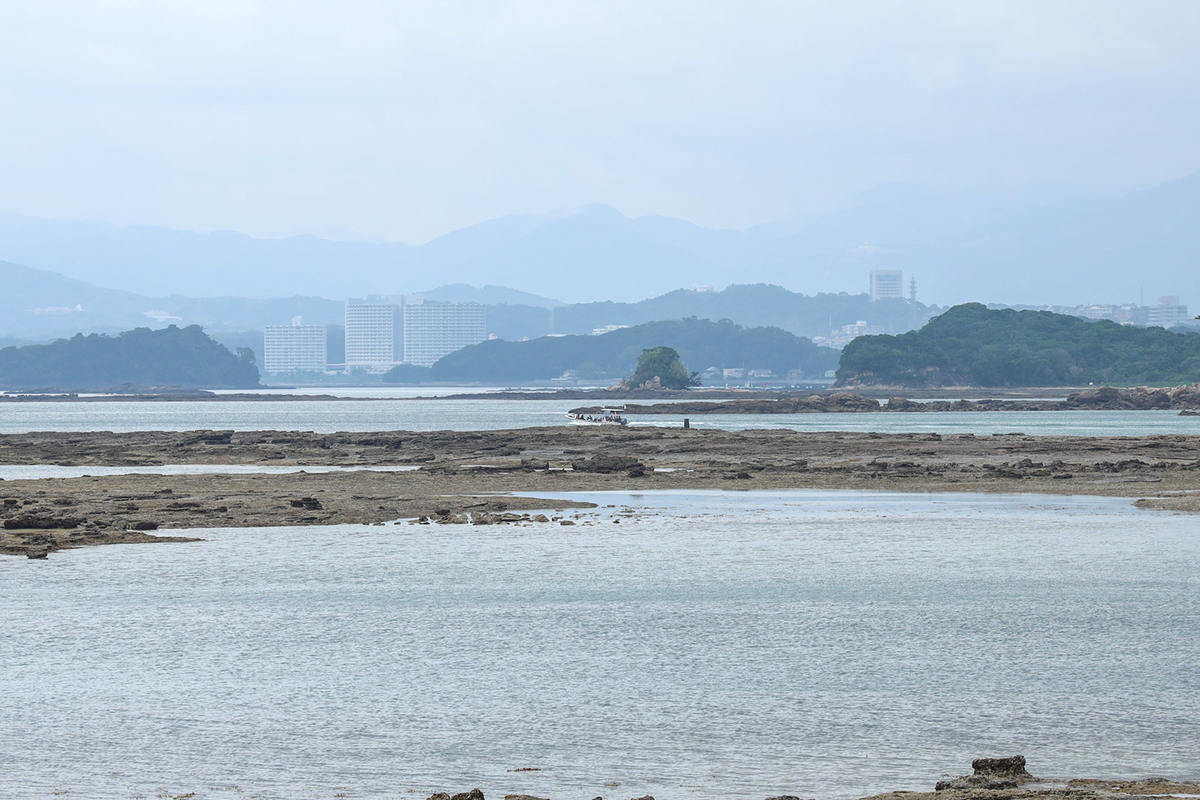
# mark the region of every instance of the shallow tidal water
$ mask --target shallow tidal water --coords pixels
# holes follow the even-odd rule
[[[433,791],[481,787],[490,800],[514,791],[552,798],[762,798],[777,794],[846,799],[889,789],[929,789],[943,772],[964,772],[974,756],[1024,753],[1039,776],[1200,776],[1200,528],[1195,517],[1137,510],[1127,499],[792,491],[574,494],[609,507],[571,513],[580,525],[395,526],[203,530],[204,542],[100,547],[52,555],[47,561],[0,558],[0,797],[138,797],[423,798]]]
[[[169,430],[291,430],[324,433],[404,430],[421,431],[443,430],[472,431],[567,425],[566,412],[586,403],[578,400],[464,400],[391,398],[367,400],[295,401],[47,402],[0,403],[0,433]],[[1180,417],[1177,411],[1047,411],[1039,412],[953,412],[690,415],[691,425],[698,429],[786,429],[804,431],[846,431],[894,433],[921,432],[990,434],[1020,432],[1032,435],[1072,435],[1076,436],[1181,434],[1200,435],[1200,417]],[[631,426],[682,427],[684,415],[630,415]]]

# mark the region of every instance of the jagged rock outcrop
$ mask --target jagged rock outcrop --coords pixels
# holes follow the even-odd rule
[[[1026,761],[1023,755],[1015,755],[1010,757],[976,759],[972,762],[973,774],[937,782],[934,791],[941,792],[951,790],[967,791],[982,790],[996,791],[1016,788],[1020,783],[1035,780],[1026,769]]]
[[[1026,760],[1022,754],[1009,757],[995,758],[985,758],[975,759],[972,763],[972,767],[976,776],[982,776],[1001,777],[1017,779],[1031,779],[1032,777],[1026,769]]]

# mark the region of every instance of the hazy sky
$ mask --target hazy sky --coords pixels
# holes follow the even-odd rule
[[[263,236],[350,231],[416,243],[492,216],[607,202],[630,214],[661,213],[713,226],[738,228],[823,207],[883,181],[924,181],[956,186],[1043,186],[1108,191],[1171,179],[1200,169],[1200,3],[1193,0],[997,0],[993,2],[819,2],[558,0],[273,2],[246,0],[62,2],[5,3],[0,11],[0,211],[205,230],[227,228]]]

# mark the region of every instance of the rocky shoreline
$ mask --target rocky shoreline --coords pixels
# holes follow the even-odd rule
[[[971,774],[938,781],[931,791],[897,791],[866,797],[861,800],[1132,800],[1136,798],[1165,798],[1194,797],[1200,794],[1200,783],[1174,780],[1162,777],[1135,779],[1083,779],[1057,780],[1034,777],[1026,769],[1025,757],[1019,755],[1010,757],[974,759]],[[436,792],[426,800],[488,800],[482,789],[476,788],[458,793]],[[503,796],[505,800],[551,800],[534,795],[511,793]],[[766,800],[803,800],[800,795],[782,794],[766,798]],[[631,800],[656,800],[652,795],[645,795]],[[605,800],[600,795],[593,800]]]
[[[892,397],[883,402],[859,393],[842,392],[820,395],[790,395],[727,400],[714,402],[684,401],[646,405],[625,403],[625,412],[632,415],[777,414],[830,413],[887,413],[1044,411],[1101,410],[1177,410],[1187,417],[1200,412],[1200,383],[1168,389],[1143,388],[1121,389],[1110,387],[1073,392],[1064,399],[1032,399],[932,400],[917,402],[905,397]],[[600,406],[573,408],[571,413],[588,414],[600,413]]]
[[[1179,781],[1163,777],[1153,777],[1137,779],[1082,779],[1058,780],[1035,777],[1027,771],[1025,757],[1018,755],[1012,757],[975,759],[972,763],[972,774],[939,780],[932,791],[922,792],[898,791],[873,796],[863,800],[1045,800],[1070,798],[1074,800],[1113,800],[1117,798],[1161,798],[1194,795],[1200,792],[1200,783]]]
[[[928,492],[961,491],[1129,497],[1143,508],[1200,513],[1200,437],[1180,435],[1129,437],[993,436],[832,432],[690,430],[678,428],[563,427],[492,431],[379,432],[326,434],[273,431],[35,433],[0,435],[0,464],[95,466],[220,465],[293,465],[339,467],[331,473],[250,474],[118,475],[0,481],[0,553],[40,557],[56,550],[91,545],[167,540],[150,531],[207,528],[381,523],[425,517],[428,522],[523,525],[571,523],[570,510],[588,505],[510,495],[604,490],[777,489],[854,489]],[[372,471],[372,467],[413,466],[408,472]]]

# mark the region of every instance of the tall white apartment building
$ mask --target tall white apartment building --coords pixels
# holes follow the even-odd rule
[[[486,339],[486,306],[474,303],[417,303],[405,305],[403,315],[403,346],[404,362],[426,367],[431,366],[443,356]]]
[[[870,295],[873,302],[882,299],[903,299],[903,270],[870,270]]]
[[[317,325],[302,325],[302,317],[294,317],[291,325],[264,326],[263,370],[267,373],[278,374],[300,372],[321,372],[327,368],[327,340],[325,327]]]
[[[1188,306],[1179,304],[1179,296],[1159,296],[1157,305],[1148,307],[1148,325],[1168,328],[1178,325],[1186,325],[1194,322],[1188,312]]]
[[[371,371],[384,371],[401,362],[403,353],[402,296],[369,296],[365,298],[351,298],[346,301],[345,314],[345,361],[347,370],[364,369]]]

